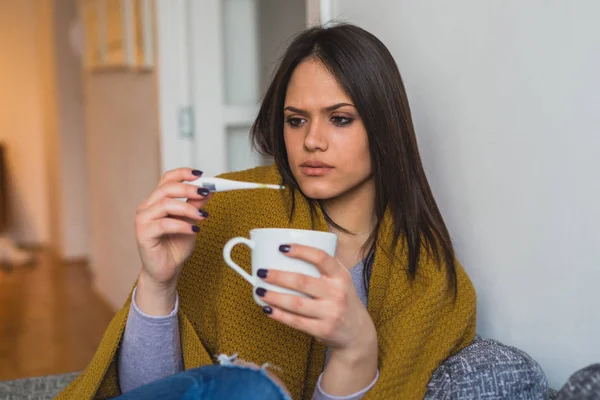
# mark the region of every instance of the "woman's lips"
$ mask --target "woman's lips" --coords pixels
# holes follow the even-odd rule
[[[333,167],[325,166],[315,166],[303,165],[300,167],[304,175],[309,176],[317,177],[319,176],[323,176],[327,174],[333,170]]]

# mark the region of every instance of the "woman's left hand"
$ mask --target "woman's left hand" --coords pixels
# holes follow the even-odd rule
[[[374,350],[377,353],[377,340],[376,331],[371,317],[359,298],[348,270],[340,262],[321,250],[301,245],[282,245],[279,249],[289,257],[303,260],[317,267],[321,274],[321,278],[314,278],[303,274],[274,270],[259,271],[259,276],[266,274],[265,282],[307,294],[310,298],[270,291],[258,287],[256,292],[269,306],[262,309],[272,318],[282,323],[311,335],[328,346],[335,352]]]

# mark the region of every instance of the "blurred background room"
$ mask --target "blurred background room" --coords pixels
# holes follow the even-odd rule
[[[478,333],[521,348],[541,364],[552,387],[559,388],[575,370],[600,359],[600,320],[598,287],[600,282],[600,131],[600,3],[594,0],[551,2],[536,0],[481,1],[383,0],[0,0],[0,329],[0,381],[80,372],[90,361],[108,323],[129,294],[140,268],[133,223],[137,205],[153,190],[163,172],[178,167],[199,168],[208,176],[270,163],[251,150],[248,133],[276,62],[291,37],[306,27],[334,20],[353,22],[372,32],[386,44],[398,63],[409,95],[422,158],[437,200],[451,232],[458,256],[474,283],[478,294]]]
[[[280,2],[276,0],[171,1],[21,0],[1,0],[0,5],[0,36],[2,55],[0,62],[0,131],[2,180],[0,258],[0,380],[79,371],[89,362],[110,319],[128,295],[140,266],[135,242],[134,225],[135,207],[153,190],[163,171],[182,166],[202,167],[206,175],[252,167],[265,162],[250,150],[248,135],[261,92],[287,39],[307,26],[306,3],[302,0]]]

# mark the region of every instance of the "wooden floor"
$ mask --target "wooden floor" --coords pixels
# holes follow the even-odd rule
[[[56,261],[49,252],[38,252],[36,264],[31,266],[9,268],[0,266],[0,381],[18,378],[70,372],[82,370],[91,359],[106,327],[114,314],[92,289],[91,280],[86,266],[83,262],[66,264]]]

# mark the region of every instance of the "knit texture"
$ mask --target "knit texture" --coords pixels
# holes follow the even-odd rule
[[[294,219],[289,219],[290,195],[288,191],[253,190],[216,193],[206,208],[210,216],[201,226],[195,250],[183,267],[178,286],[180,331],[185,370],[213,363],[217,355],[238,353],[239,357],[260,365],[267,362],[278,367],[278,374],[286,384],[294,399],[310,399],[324,364],[326,348],[312,337],[268,318],[252,300],[252,287],[223,262],[222,249],[228,240],[237,236],[247,236],[253,228],[285,228],[327,230],[327,223],[318,209],[312,219],[308,202],[296,192]],[[474,337],[476,317],[476,297],[472,284],[461,266],[457,262],[457,296],[454,302],[445,270],[424,252],[420,258],[418,271],[413,281],[409,278],[406,255],[401,244],[391,251],[393,228],[391,216],[386,214],[381,226],[370,283],[368,310],[378,331],[380,379],[364,399],[423,399],[432,372],[448,357],[470,344]],[[76,399],[107,398],[119,395],[116,355],[126,322],[132,296],[112,320],[92,361],[80,376],[59,395],[57,399]],[[281,178],[274,165],[221,175],[228,179],[280,184]],[[232,256],[242,268],[251,271],[249,249],[241,245],[234,248]]]

